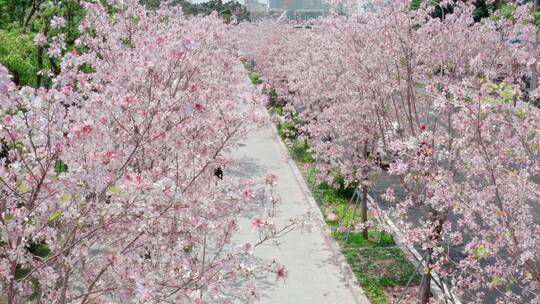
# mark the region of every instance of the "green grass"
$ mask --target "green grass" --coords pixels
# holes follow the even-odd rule
[[[342,251],[371,303],[387,303],[386,297],[384,293],[384,287],[388,286],[405,285],[412,276],[414,284],[419,284],[421,277],[421,273],[415,272],[415,268],[398,247],[360,247],[358,248],[351,248],[343,249]]]
[[[304,143],[303,143],[297,139],[294,138],[289,140],[292,144],[289,147],[289,152],[291,156],[296,162],[307,163],[314,163],[315,159],[313,158],[312,154],[307,151],[309,147]]]
[[[277,115],[282,115],[283,113],[283,108],[279,106],[273,106],[268,109],[268,110],[270,113],[279,114]]]
[[[263,82],[260,78],[259,74],[255,71],[255,68],[252,62],[248,61],[244,61],[242,62],[244,67],[247,71],[252,84],[257,85],[261,84]]]
[[[340,232],[334,231],[333,234],[334,238],[338,241],[343,248],[353,248],[368,247],[372,248],[377,247],[382,247],[380,248],[396,246],[392,236],[389,233],[372,229],[369,229],[368,234],[368,240],[364,239],[361,233],[355,232],[351,232],[349,236],[348,242],[346,242],[347,232]]]

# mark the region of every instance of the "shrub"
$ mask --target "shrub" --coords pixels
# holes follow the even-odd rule
[[[0,45],[0,64],[4,65],[12,74],[14,82],[18,85],[24,86],[22,85],[36,86],[37,84],[38,61],[37,50],[33,42],[33,34],[24,33],[17,29],[12,31],[0,30],[0,41],[3,41]]]

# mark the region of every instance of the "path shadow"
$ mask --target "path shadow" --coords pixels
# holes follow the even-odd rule
[[[225,170],[225,174],[228,175],[239,178],[247,179],[256,178],[262,178],[266,175],[268,171],[268,167],[264,166],[256,158],[248,157],[243,157],[238,159],[238,163],[234,168]]]

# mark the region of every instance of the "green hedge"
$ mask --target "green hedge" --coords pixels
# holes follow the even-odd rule
[[[9,70],[13,76],[13,80],[19,85],[37,86],[37,74],[38,70],[37,57],[37,49],[34,44],[33,41],[34,34],[29,34],[23,33],[18,30],[8,31],[4,30],[0,30],[0,64],[4,65]]]

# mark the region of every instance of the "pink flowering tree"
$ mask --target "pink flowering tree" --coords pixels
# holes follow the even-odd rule
[[[491,215],[486,205],[502,209],[501,198],[491,197],[477,209],[474,217],[454,205],[457,200],[471,204],[477,203],[478,197],[456,198],[462,196],[466,187],[481,195],[497,184],[496,179],[505,175],[490,174],[491,178],[482,181],[476,171],[469,171],[472,162],[481,160],[470,153],[461,154],[462,164],[455,158],[455,154],[471,149],[484,150],[480,130],[473,132],[470,128],[462,131],[474,135],[464,138],[457,129],[455,116],[471,107],[465,102],[493,100],[497,105],[493,111],[484,111],[476,117],[485,116],[491,127],[490,141],[501,150],[523,151],[523,145],[517,146],[510,141],[496,142],[497,132],[503,132],[498,111],[516,111],[512,107],[525,107],[533,118],[539,114],[520,102],[520,78],[527,73],[527,62],[531,55],[530,48],[534,29],[527,21],[529,7],[516,7],[513,19],[484,20],[480,23],[472,24],[472,8],[464,4],[455,6],[453,13],[439,20],[422,16],[430,11],[409,12],[398,4],[389,8],[397,20],[403,20],[397,31],[388,31],[397,35],[394,39],[399,47],[391,53],[396,67],[393,73],[397,90],[397,104],[401,103],[401,109],[392,102],[393,109],[388,117],[396,116],[393,125],[401,125],[400,132],[389,132],[389,138],[393,138],[390,150],[395,157],[395,162],[391,167],[391,173],[400,176],[408,197],[397,205],[395,218],[399,218],[399,226],[410,244],[421,244],[425,257],[425,274],[420,296],[421,302],[427,302],[430,292],[429,284],[432,270],[454,279],[457,286],[467,286],[466,296],[481,300],[482,292],[477,295],[473,291],[483,288],[495,290],[503,286],[507,289],[519,290],[519,293],[495,292],[504,302],[518,302],[538,296],[538,290],[531,291],[536,284],[522,276],[517,280],[515,271],[531,273],[525,262],[516,268],[510,261],[519,258],[508,253],[517,245],[495,241],[500,247],[493,252],[492,260],[485,263],[498,270],[488,274],[474,274],[473,285],[467,264],[479,259],[475,240],[489,234],[480,232],[478,222],[485,222]],[[517,222],[523,213],[533,218],[530,202],[539,199],[533,195],[513,202],[519,210],[509,222]],[[525,180],[507,180],[506,185],[511,188],[518,184],[525,185],[534,192],[536,186],[532,179],[537,169],[535,165],[522,167],[530,176]],[[453,263],[451,245],[464,247],[464,257],[456,267],[447,265]],[[510,152],[500,167],[511,171],[518,164]],[[411,207],[421,210],[421,217],[416,221],[407,217]],[[530,222],[522,230],[525,234],[534,233],[537,226]],[[490,171],[489,156],[485,155],[479,165]],[[525,251],[535,252],[538,244],[535,239]],[[528,262],[537,265],[539,256],[534,254]],[[537,160],[537,155],[526,153],[528,161]],[[486,230],[497,231],[496,227],[482,224]],[[513,139],[523,138],[521,134],[511,133]],[[520,132],[528,127],[513,125]],[[505,116],[515,125],[522,123]],[[478,44],[466,43],[470,40],[482,42]],[[498,218],[499,223],[509,220]],[[509,276],[496,275],[497,271]],[[456,143],[464,140],[461,147]],[[509,190],[505,195],[513,196]],[[502,186],[495,186],[501,192]],[[523,238],[521,242],[530,243]],[[440,44],[444,40],[449,44]]]
[[[393,215],[407,244],[420,247],[423,254],[424,279],[420,297],[423,304],[429,300],[432,271],[451,280],[464,299],[481,301],[484,291],[489,290],[504,303],[538,300],[539,290],[538,222],[534,220],[534,202],[538,201],[538,154],[537,145],[538,111],[524,99],[522,78],[528,75],[538,56],[532,48],[536,30],[530,21],[531,5],[513,5],[512,16],[495,15],[478,23],[473,22],[472,7],[460,1],[454,2],[452,12],[438,18],[432,18],[433,7],[426,4],[412,11],[409,1],[393,1],[377,7],[376,13],[352,13],[347,17],[331,16],[301,29],[279,24],[271,31],[275,36],[261,34],[262,40],[247,42],[246,52],[255,59],[264,79],[300,110],[301,129],[315,154],[319,165],[328,172],[337,169],[346,176],[362,181],[378,170],[374,152],[380,149],[380,155],[391,163],[389,173],[400,178],[405,197],[396,198],[391,189],[385,195],[386,200],[394,202]],[[268,25],[260,25],[260,32],[269,33]],[[456,261],[454,251],[458,251],[463,256]]]
[[[311,151],[316,155],[319,182],[323,180],[333,184],[337,175],[344,176],[345,186],[360,182],[363,194],[361,216],[363,224],[367,221],[367,189],[369,182],[368,177],[379,170],[375,156],[379,135],[367,126],[375,122],[369,104],[369,100],[359,93],[367,85],[355,80],[354,70],[350,65],[357,64],[358,59],[355,53],[351,52],[346,40],[353,37],[341,37],[345,39],[335,39],[334,33],[344,31],[347,24],[336,18],[314,25],[312,29],[293,28],[286,25],[263,23],[256,25],[246,25],[247,29],[239,34],[246,42],[242,48],[249,58],[253,58],[256,64],[256,70],[260,72],[265,81],[263,90],[273,90],[278,101],[283,105],[283,100],[288,100],[287,105],[284,109],[285,119],[301,120],[296,127],[297,135],[299,139],[309,144]],[[352,104],[352,100],[359,100],[354,110],[358,117],[350,116],[351,109],[342,106],[345,101]],[[368,226],[364,224],[363,233],[367,240]],[[336,121],[341,121],[342,128],[335,128]],[[333,31],[328,31],[329,26]]]
[[[275,272],[277,280],[287,277],[286,269],[275,261],[259,262],[251,256],[253,248],[283,235],[296,223],[277,228],[272,219],[277,202],[272,192],[274,177],[262,182],[266,209],[253,221],[260,238],[241,246],[235,246],[234,237],[239,228],[237,219],[256,195],[258,186],[230,178],[219,180],[213,174],[215,168],[236,163],[226,155],[246,133],[249,123],[259,119],[249,113],[249,102],[238,98],[244,76],[237,68],[237,52],[229,38],[230,28],[215,16],[186,19],[178,8],[164,8],[150,13],[134,1],[125,1],[112,16],[99,4],[86,4],[87,19],[83,23],[80,44],[86,53],[71,52],[62,57],[61,72],[50,89],[15,88],[5,68],[0,67],[0,99],[1,107],[0,136],[4,143],[0,167],[0,236],[0,278],[8,303],[25,303],[32,300],[50,303],[99,303],[122,302],[147,303],[167,302],[224,303],[239,301],[248,302],[259,297],[252,276],[261,271]]]

